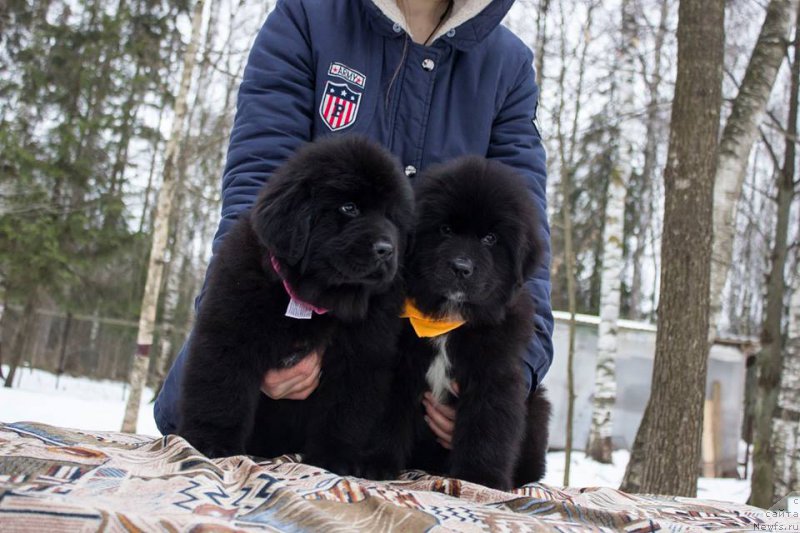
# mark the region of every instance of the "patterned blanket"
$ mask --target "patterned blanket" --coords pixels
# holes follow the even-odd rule
[[[377,482],[345,478],[299,462],[297,455],[257,462],[245,456],[209,461],[179,437],[152,438],[118,433],[70,430],[34,423],[0,424],[0,531],[171,531],[214,532],[251,530],[301,532],[402,531],[526,531],[550,529],[560,531],[689,531],[701,529],[764,529],[765,511],[743,505],[669,497],[633,496],[608,488],[567,489],[531,484],[507,493],[464,482],[410,471],[397,481]]]

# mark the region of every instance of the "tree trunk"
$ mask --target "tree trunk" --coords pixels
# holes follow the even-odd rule
[[[36,309],[39,303],[38,292],[35,288],[33,293],[27,300],[11,346],[11,359],[9,362],[9,372],[5,379],[4,387],[11,388],[13,384],[18,369],[27,351],[30,344],[30,340],[33,336],[35,332],[36,316]]]
[[[535,47],[535,66],[538,86],[541,94],[544,78],[544,58],[547,39],[547,18],[550,4],[550,0],[541,0],[539,8],[537,11],[537,18],[536,23],[537,29]]]
[[[186,260],[184,249],[187,239],[188,226],[191,222],[187,218],[178,216],[174,221],[177,226],[167,273],[166,283],[164,289],[164,300],[162,314],[159,352],[155,360],[156,366],[155,385],[158,390],[166,374],[166,365],[170,358],[175,325],[175,314],[180,296],[179,291],[184,264]],[[180,194],[176,200],[177,208],[182,209],[184,195]]]
[[[161,143],[161,137],[159,133],[153,136],[150,149],[152,150],[150,162],[148,167],[149,171],[143,198],[143,205],[138,226],[138,234],[144,233],[146,227],[149,234],[151,225],[152,221],[150,210],[150,200],[155,174],[157,157]],[[155,131],[160,133],[164,117],[168,92],[166,83],[163,83],[161,87],[162,91],[157,124]],[[171,57],[180,39],[180,32],[176,27],[171,35],[170,42],[167,48],[167,58]]]
[[[681,2],[679,6],[677,76],[672,112],[668,160],[665,170],[665,206],[662,248],[661,297],[651,393],[636,439],[622,485],[624,491],[695,496],[700,456],[708,353],[709,287],[712,235],[711,229],[713,193],[721,101],[724,35],[724,0],[699,0],[694,2]]]
[[[643,284],[644,257],[649,236],[655,241],[652,221],[654,197],[653,185],[656,180],[656,168],[658,161],[658,149],[660,141],[660,133],[661,115],[659,110],[660,92],[662,77],[662,56],[665,38],[668,32],[667,23],[670,4],[669,0],[661,0],[658,28],[655,30],[653,68],[651,75],[647,76],[648,61],[643,55],[640,60],[642,67],[642,75],[648,90],[648,100],[646,118],[645,146],[644,148],[640,196],[641,205],[633,206],[638,214],[635,219],[638,230],[631,260],[633,270],[629,299],[630,319],[641,320],[645,316],[642,311],[644,298]]]
[[[58,365],[56,373],[56,389],[58,389],[61,375],[64,373],[66,362],[70,331],[73,318],[72,312],[68,312],[65,319],[60,337],[60,344]]]
[[[169,230],[168,226],[177,183],[175,170],[179,156],[179,149],[187,107],[187,98],[196,61],[197,49],[201,31],[205,0],[197,0],[193,11],[191,37],[183,59],[183,69],[175,106],[175,112],[169,140],[166,149],[163,181],[156,208],[152,243],[144,294],[142,302],[137,339],[137,347],[129,379],[131,387],[126,407],[122,428],[123,432],[135,432],[142,391],[147,377],[158,303],[164,264],[164,256]]]
[[[571,319],[569,325],[569,344],[567,358],[567,382],[568,388],[565,451],[565,468],[563,482],[565,486],[569,485],[573,439],[574,404],[575,400],[574,379],[574,361],[576,326],[575,254],[573,248],[573,233],[571,207],[572,197],[572,178],[575,166],[575,152],[577,143],[578,125],[581,112],[581,102],[589,44],[591,40],[595,4],[591,4],[587,11],[585,24],[583,28],[583,45],[580,55],[575,104],[568,137],[564,127],[565,96],[566,90],[565,81],[567,50],[565,23],[561,25],[560,48],[561,70],[558,78],[559,102],[556,118],[556,125],[559,153],[562,200],[562,214],[564,238],[564,260],[565,264],[568,304]],[[562,2],[560,6],[562,23],[565,17],[564,7]]]
[[[800,491],[800,285],[794,291],[789,310],[789,325],[784,353],[778,407],[773,414],[773,448],[775,455],[772,475],[774,495],[768,506],[792,492]]]
[[[5,318],[7,315],[5,311],[7,307],[7,292],[4,280],[0,277],[0,380],[4,380],[5,376],[2,368],[3,364],[4,332],[6,323],[5,322]]]
[[[767,509],[776,501],[775,490],[785,488],[790,480],[773,477],[786,471],[786,466],[778,466],[778,462],[785,462],[786,447],[792,448],[784,429],[773,442],[773,424],[781,428],[783,422],[776,415],[779,393],[783,394],[785,409],[782,414],[789,414],[795,406],[791,398],[797,394],[790,385],[797,385],[797,375],[785,370],[781,376],[784,366],[782,359],[783,346],[782,323],[786,282],[784,274],[787,256],[787,244],[792,202],[794,194],[795,154],[795,141],[789,136],[797,136],[798,93],[800,86],[800,27],[796,32],[794,46],[794,58],[791,68],[790,97],[783,166],[778,174],[777,215],[771,267],[767,280],[767,290],[761,338],[761,351],[757,359],[758,375],[754,424],[753,476],[751,483],[750,504]],[[784,448],[780,454],[776,448]],[[796,299],[799,289],[794,295]]]
[[[770,0],[766,16],[743,79],[721,137],[715,178],[713,226],[714,233],[712,270],[710,288],[710,328],[708,334],[709,345],[716,338],[718,321],[722,305],[722,297],[733,252],[736,208],[741,191],[750,152],[758,134],[758,129],[764,117],[769,97],[787,48],[797,12],[798,0]]]
[[[592,402],[592,414],[590,431],[586,448],[587,454],[598,462],[608,464],[612,463],[612,413],[616,398],[615,360],[617,352],[617,322],[620,316],[621,298],[621,282],[625,265],[624,258],[626,196],[630,169],[621,165],[620,156],[627,157],[633,152],[632,142],[623,123],[620,128],[619,143],[613,156],[615,160],[608,182],[605,200],[603,235],[601,242],[602,260],[600,272],[600,290],[597,356]],[[637,42],[635,17],[631,0],[623,0],[621,4],[621,36],[616,50],[610,100],[612,115],[627,116],[632,114],[635,106],[633,100],[634,74],[633,53]]]
[[[100,358],[98,351],[97,345],[100,329],[99,312],[98,308],[95,308],[92,315],[90,330],[88,352],[89,350],[90,361],[92,361],[91,370],[89,376],[97,378],[104,375],[99,367],[100,367],[100,362],[109,359],[106,357]]]
[[[586,452],[595,460],[607,464],[612,462],[612,412],[616,398],[615,360],[617,352],[617,323],[620,312],[620,289],[623,266],[623,232],[626,186],[625,180],[619,172],[614,172],[609,181],[603,240],[604,246],[601,279],[600,321],[598,334],[597,357],[593,398],[592,424]]]
[[[575,259],[573,248],[571,211],[570,207],[571,187],[571,178],[562,176],[562,194],[565,199],[562,207],[564,230],[565,261],[567,281],[568,302],[570,317],[567,362],[567,414],[565,440],[565,467],[563,481],[564,486],[568,486],[570,478],[571,456],[573,445],[573,430],[575,397],[574,376],[574,364],[576,325],[576,296],[574,267]]]

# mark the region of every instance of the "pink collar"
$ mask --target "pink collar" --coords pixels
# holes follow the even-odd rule
[[[296,294],[287,281],[281,276],[280,266],[276,258],[270,253],[271,265],[282,281],[284,288],[290,299],[285,315],[286,317],[301,319],[311,319],[313,313],[320,315],[325,314],[330,310],[315,306],[298,298]]]

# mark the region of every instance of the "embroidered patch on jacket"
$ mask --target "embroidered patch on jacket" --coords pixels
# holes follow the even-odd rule
[[[341,130],[351,125],[355,122],[361,98],[361,94],[352,90],[345,84],[335,83],[329,80],[326,84],[324,94],[320,104],[319,113],[326,125],[333,131]]]
[[[335,76],[343,79],[363,89],[365,88],[365,83],[366,79],[364,75],[357,71],[337,62],[333,62],[329,67],[328,75]]]

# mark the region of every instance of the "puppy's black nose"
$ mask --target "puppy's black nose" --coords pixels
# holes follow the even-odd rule
[[[380,239],[373,244],[373,250],[376,256],[380,260],[387,260],[393,256],[394,250],[394,245],[388,240],[384,239]]]
[[[474,268],[473,261],[470,259],[461,257],[457,257],[450,261],[450,267],[453,273],[458,277],[463,278],[467,278],[471,276],[473,272]]]

